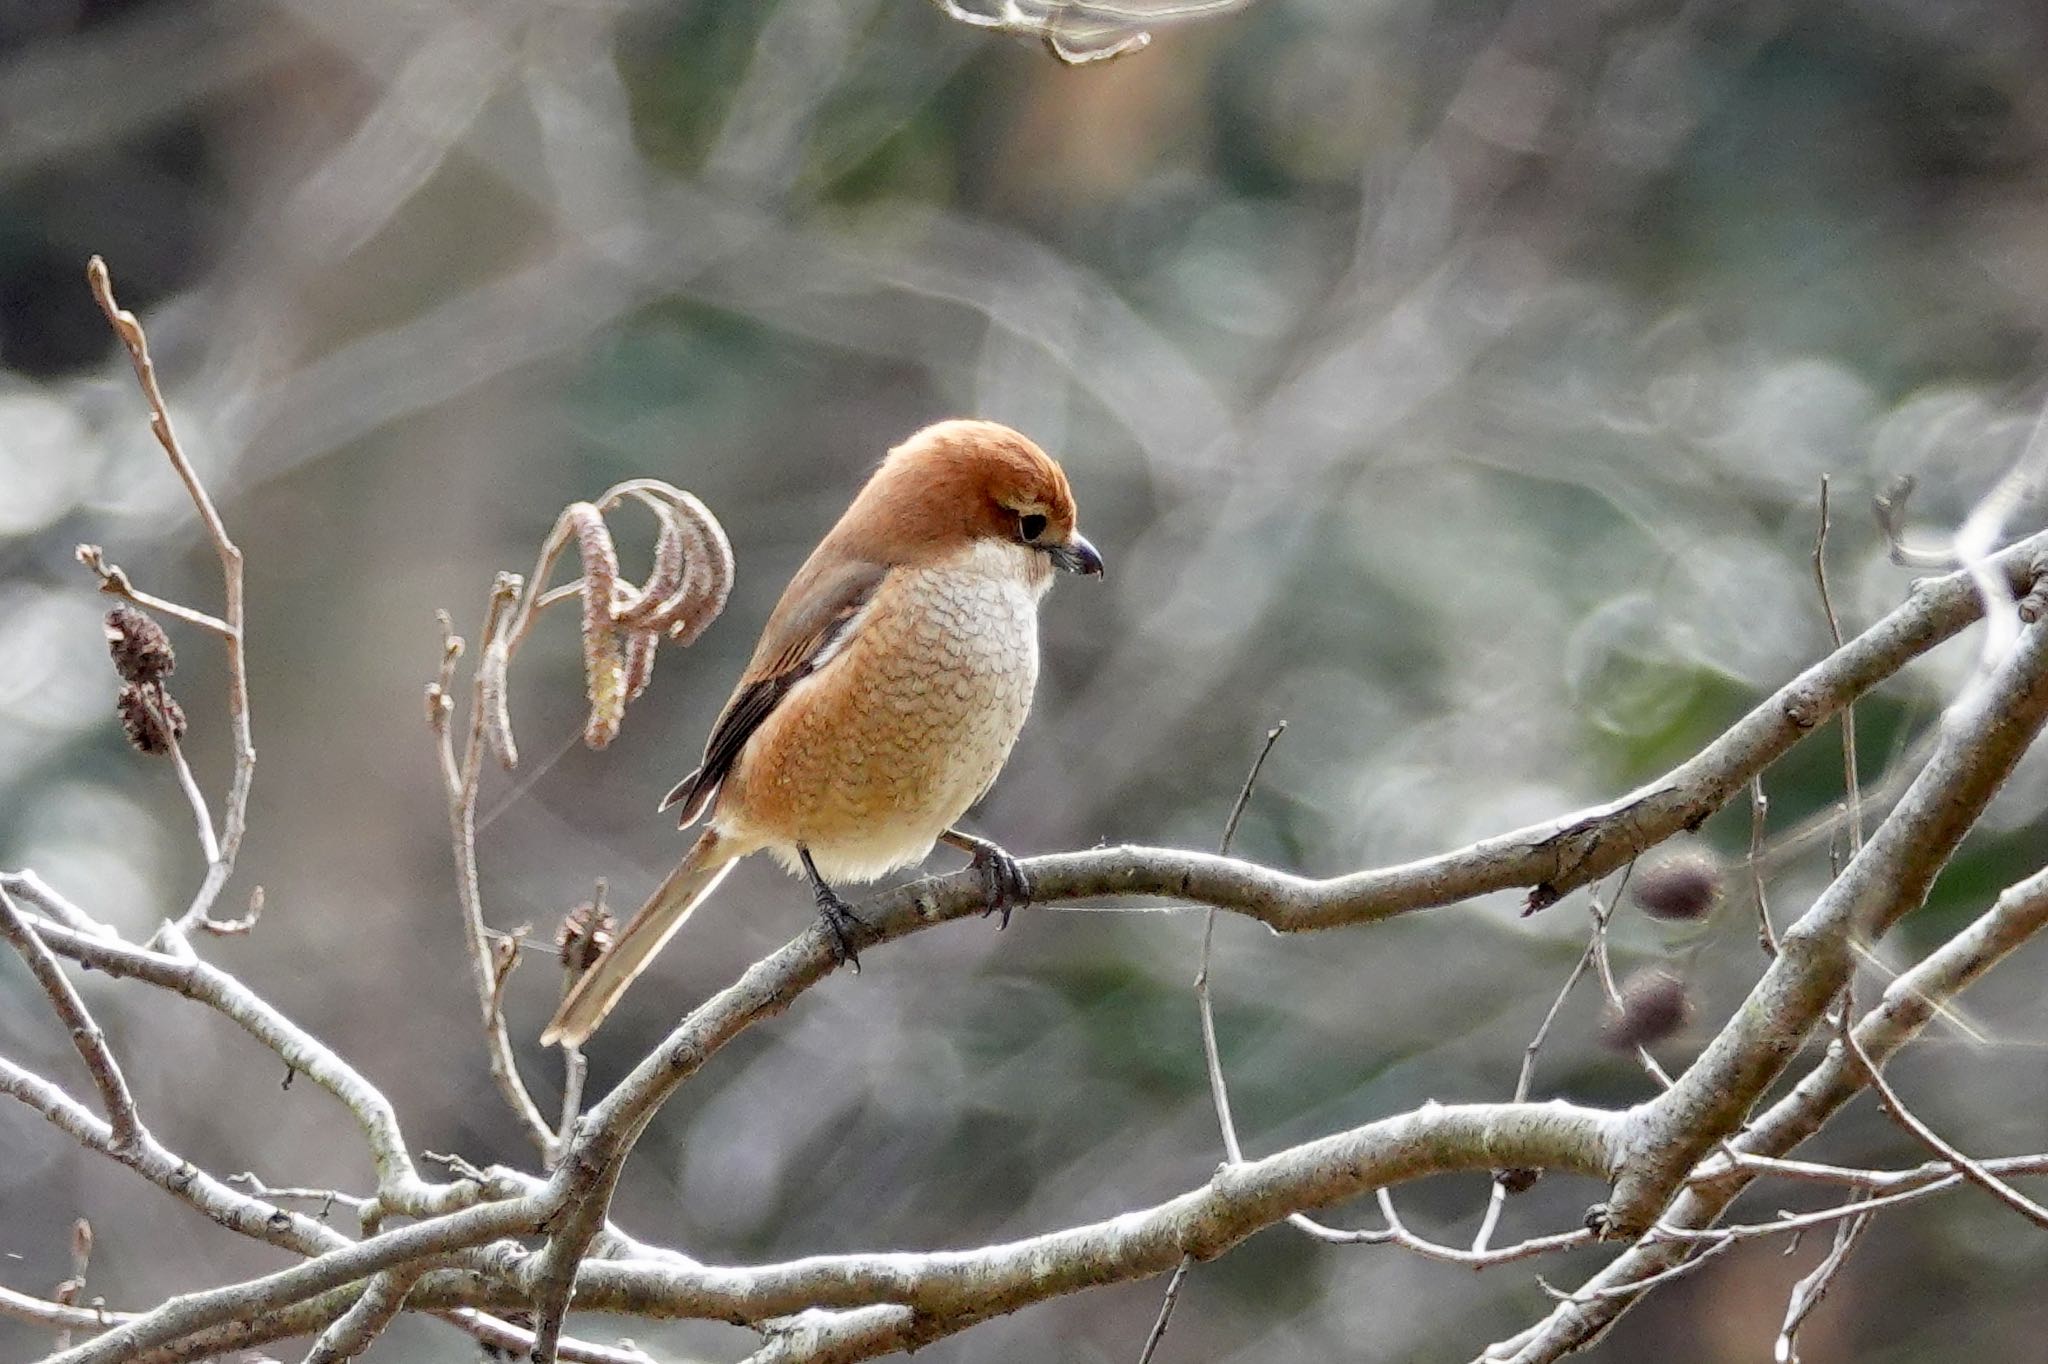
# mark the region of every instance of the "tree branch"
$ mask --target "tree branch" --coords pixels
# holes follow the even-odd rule
[[[71,1036],[72,1042],[99,1093],[109,1127],[109,1140],[116,1150],[128,1149],[144,1133],[132,1095],[102,1032],[50,951],[29,928],[12,898],[0,889],[0,934],[22,957]]]
[[[1855,1025],[1855,1039],[1868,1056],[1882,1062],[1906,1046],[1945,1005],[2023,943],[2048,927],[2048,869],[2008,888],[1988,912],[1888,985],[1880,1003]],[[1709,1228],[1762,1171],[1746,1162],[1753,1157],[1780,1158],[1816,1132],[1864,1086],[1866,1072],[1838,1046],[1792,1090],[1727,1143],[1728,1154],[1711,1158],[1691,1179],[1660,1223],[1666,1228]],[[1614,1291],[1591,1302],[1566,1302],[1508,1345],[1483,1353],[1484,1364],[1546,1364],[1593,1342],[1640,1298],[1647,1279],[1679,1262],[1688,1253],[1683,1242],[1648,1239],[1635,1244],[1592,1278],[1587,1287]]]
[[[99,567],[103,589],[215,631],[223,640],[228,672],[228,706],[234,755],[234,771],[217,846],[209,841],[207,870],[200,888],[175,925],[185,934],[208,926],[210,909],[231,875],[245,831],[256,756],[253,744],[247,676],[243,557],[179,442],[154,370],[145,332],[133,314],[117,305],[105,261],[95,254],[88,263],[87,274],[92,293],[129,356],[150,414],[150,427],[194,505],[222,568],[225,618],[219,620],[134,592],[118,569]]]
[[[1627,1141],[1629,1156],[1606,1212],[1608,1234],[1640,1235],[1695,1164],[1735,1130],[1851,976],[1854,943],[1878,939],[1903,915],[1920,906],[1935,877],[2048,719],[2048,626],[2034,625],[2022,634],[2018,647],[1962,714],[1950,716],[1935,753],[1899,803],[1838,877],[1781,939],[1781,950],[1742,1006],[1673,1087],[1632,1114]]]

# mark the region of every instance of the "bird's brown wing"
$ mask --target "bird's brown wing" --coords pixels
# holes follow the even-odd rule
[[[835,652],[890,570],[887,565],[871,561],[840,559],[829,567],[807,563],[792,581],[768,621],[749,667],[714,725],[700,766],[668,793],[660,808],[682,805],[680,824],[686,828],[704,812],[750,737],[788,693]]]

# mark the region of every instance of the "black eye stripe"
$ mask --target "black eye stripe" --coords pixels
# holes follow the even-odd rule
[[[1047,526],[1047,519],[1044,515],[1034,513],[1021,516],[1019,520],[1019,532],[1022,539],[1028,542],[1036,541],[1044,532]]]

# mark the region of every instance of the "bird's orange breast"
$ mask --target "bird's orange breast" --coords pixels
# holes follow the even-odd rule
[[[994,779],[1015,742],[1030,708],[1038,667],[1036,608],[1049,576],[1041,554],[984,540],[946,562],[894,569],[821,668],[795,687],[748,741],[719,797],[712,821],[724,836],[768,849],[793,865],[796,845],[808,847],[826,879],[867,880],[923,858],[940,832],[958,820]]]

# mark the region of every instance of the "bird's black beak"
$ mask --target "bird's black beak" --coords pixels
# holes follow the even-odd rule
[[[1098,550],[1084,537],[1076,531],[1066,543],[1048,546],[1045,550],[1055,566],[1066,572],[1101,577],[1104,571],[1103,561]]]

